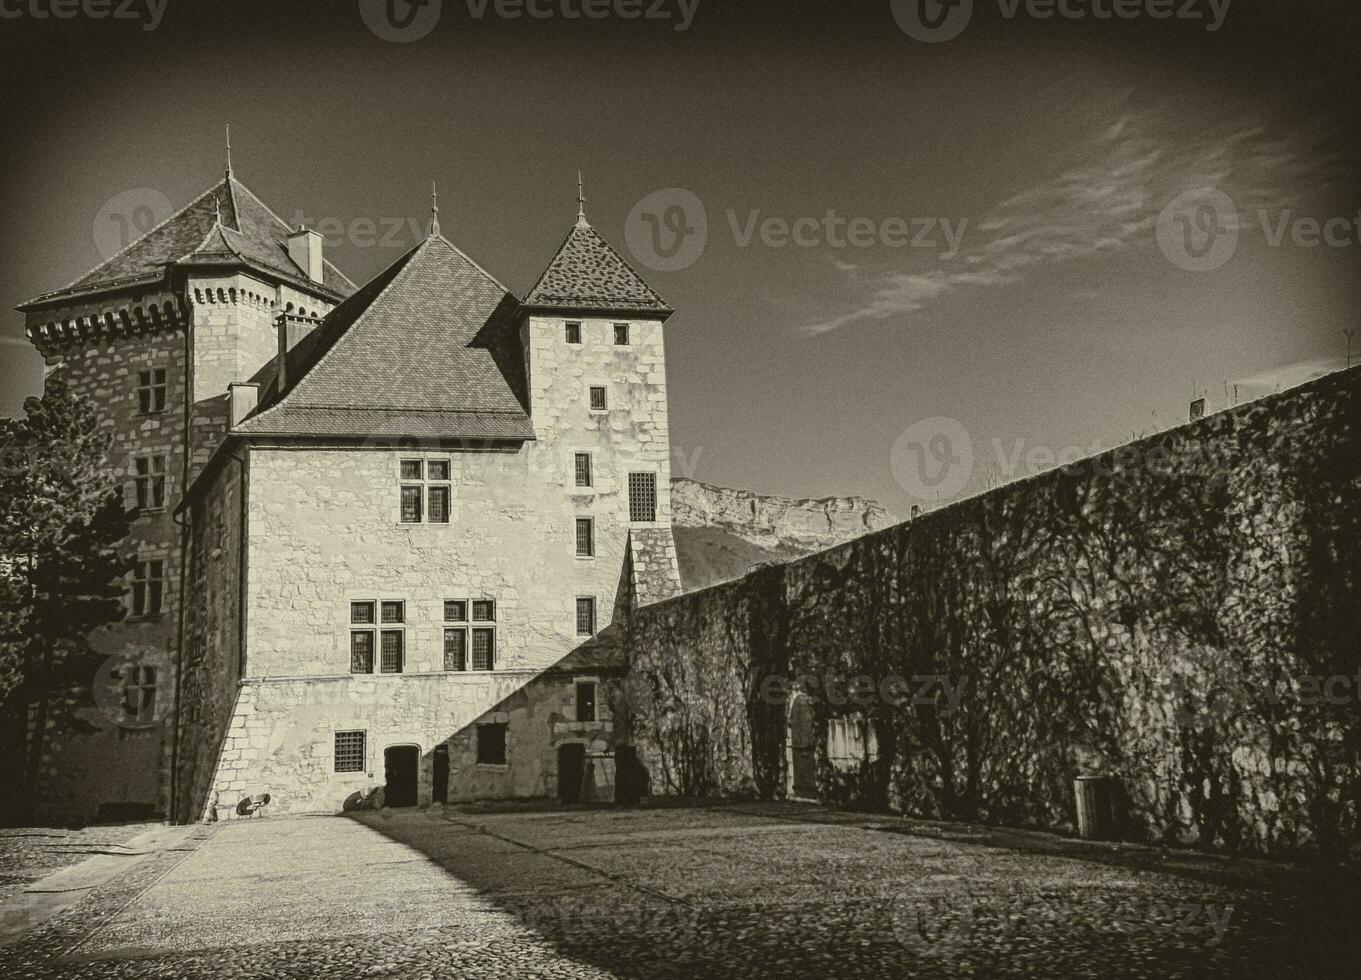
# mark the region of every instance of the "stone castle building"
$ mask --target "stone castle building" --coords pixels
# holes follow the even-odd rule
[[[114,666],[111,682],[139,695],[113,699],[115,710],[84,709],[89,733],[53,732],[41,782],[45,811],[83,818],[147,811],[184,821],[232,813],[241,800],[269,793],[273,812],[332,812],[382,788],[387,804],[613,793],[616,767],[633,758],[610,722],[623,666],[602,633],[628,607],[676,595],[681,590],[672,538],[664,325],[673,312],[581,215],[534,287],[521,299],[440,233],[437,207],[426,239],[361,288],[327,262],[320,234],[290,227],[236,179],[229,166],[225,180],[80,280],[22,305],[29,336],[54,373],[97,400],[115,440],[116,465],[125,472],[137,569],[128,584],[128,617],[93,639]]]

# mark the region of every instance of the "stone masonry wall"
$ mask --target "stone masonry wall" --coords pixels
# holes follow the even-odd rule
[[[939,817],[1071,830],[1075,820],[1072,781],[1080,773],[1116,776],[1118,831],[1127,837],[1255,852],[1361,857],[1361,370],[1354,369],[974,498],[820,554],[639,611],[628,623],[630,726],[660,787],[670,792],[786,796],[799,781],[821,799]],[[803,764],[788,737],[788,711],[796,698],[810,706],[817,738]],[[848,760],[845,733],[863,725],[867,736]]]

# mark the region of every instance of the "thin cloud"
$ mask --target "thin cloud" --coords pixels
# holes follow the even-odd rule
[[[1241,216],[1293,206],[1298,200],[1297,188],[1317,189],[1333,182],[1343,161],[1342,154],[1326,154],[1306,138],[1274,136],[1264,125],[1223,126],[1217,131],[1173,136],[1170,121],[1155,110],[1126,111],[1114,124],[1105,124],[1087,141],[1075,146],[1066,167],[1055,177],[999,203],[969,228],[966,247],[933,269],[918,272],[843,270],[866,298],[846,313],[801,328],[807,333],[820,334],[863,321],[882,320],[914,313],[957,291],[1015,284],[1038,272],[1042,267],[1119,253],[1153,243],[1160,209],[1182,192],[1218,186],[1232,197]]]

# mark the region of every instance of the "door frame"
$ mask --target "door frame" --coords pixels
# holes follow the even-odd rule
[[[392,807],[387,794],[388,753],[395,749],[408,749],[414,751],[415,757],[414,788],[414,798],[413,802],[398,808],[412,808],[420,806],[422,795],[423,750],[419,743],[411,742],[397,742],[383,746],[382,753],[384,764],[384,807]]]

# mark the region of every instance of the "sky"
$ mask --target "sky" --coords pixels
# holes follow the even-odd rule
[[[786,496],[863,495],[903,516],[1042,469],[1054,459],[1098,451],[1185,421],[1191,399],[1208,395],[1211,410],[1345,364],[1347,330],[1360,326],[1361,188],[1356,114],[1360,5],[1340,0],[1122,0],[1132,17],[1105,16],[1116,0],[1065,0],[1070,16],[1044,16],[1044,0],[978,0],[949,12],[959,36],[925,40],[914,0],[760,3],[594,0],[602,18],[577,17],[583,0],[534,0],[539,17],[507,17],[519,0],[435,0],[420,9],[392,0],[402,33],[379,0],[319,3],[126,0],[128,17],[49,16],[50,0],[0,2],[0,75],[5,93],[0,160],[9,220],[0,236],[0,307],[6,309],[84,274],[110,248],[111,210],[139,223],[159,208],[183,206],[222,177],[226,124],[231,124],[235,175],[284,218],[328,230],[328,258],[361,283],[409,249],[428,217],[430,181],[439,182],[442,232],[520,295],[533,284],[576,217],[577,171],[583,172],[588,218],[678,311],[666,327],[674,474]],[[23,337],[21,314],[7,311],[0,326],[0,411],[13,415],[41,385],[41,363]]]

